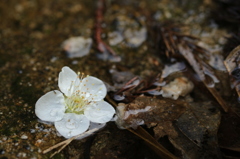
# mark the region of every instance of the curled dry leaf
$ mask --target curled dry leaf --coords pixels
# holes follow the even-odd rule
[[[240,97],[240,46],[237,47],[233,50],[232,51],[225,60],[224,63],[231,78],[231,83],[232,87],[234,87],[235,88],[237,92],[239,97]]]

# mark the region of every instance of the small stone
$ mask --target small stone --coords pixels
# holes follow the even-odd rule
[[[28,136],[24,134],[21,136],[21,139],[25,139],[23,140],[28,139]]]
[[[17,156],[18,157],[25,158],[27,156],[26,153],[22,152],[19,152]]]

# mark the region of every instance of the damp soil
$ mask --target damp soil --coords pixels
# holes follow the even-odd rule
[[[135,48],[130,47],[123,43],[112,47],[122,59],[120,62],[103,61],[96,56],[98,52],[94,43],[88,55],[80,58],[68,58],[61,47],[62,42],[70,37],[77,36],[93,37],[94,33],[95,15],[97,1],[91,0],[73,1],[63,0],[59,1],[55,0],[19,0],[21,1],[13,0],[11,1],[1,0],[0,5],[0,76],[0,158],[29,158],[33,159],[42,158],[49,158],[50,154],[43,154],[42,151],[59,142],[65,140],[56,131],[52,124],[40,122],[36,116],[34,110],[36,101],[44,94],[51,90],[58,89],[57,81],[58,79],[58,74],[63,66],[68,66],[75,71],[79,71],[89,75],[95,76],[104,81],[112,84],[112,79],[109,71],[113,66],[117,66],[123,70],[127,70],[142,77],[160,73],[164,66],[156,51],[154,44],[150,37],[140,46]],[[139,16],[144,17],[147,28],[154,16],[157,21],[168,20],[175,20],[185,25],[191,25],[191,29],[186,30],[186,33],[202,37],[209,45],[209,47],[221,44],[221,36],[227,34],[225,30],[214,28],[216,35],[212,32],[213,29],[209,21],[205,19],[209,11],[210,2],[184,0],[178,3],[166,0],[160,1],[155,0],[145,1],[126,0],[121,2],[113,1],[106,1],[106,8],[104,13],[103,40],[107,41],[106,33],[113,30],[114,20],[117,16],[123,15],[128,17]],[[94,135],[79,141],[74,141],[62,151],[52,158],[87,158],[96,159],[100,158],[109,159],[118,158],[122,159],[139,158],[159,158],[154,152],[145,145],[143,141],[129,131],[118,129],[114,122],[108,123],[106,127]]]

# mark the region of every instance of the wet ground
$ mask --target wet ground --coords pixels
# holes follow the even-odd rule
[[[80,71],[99,78],[104,81],[112,84],[111,75],[109,71],[115,64],[123,70],[127,70],[142,77],[158,73],[162,70],[163,66],[155,49],[154,44],[150,37],[140,46],[134,48],[129,46],[124,42],[118,45],[112,47],[122,59],[120,62],[103,61],[96,56],[97,50],[94,42],[89,55],[79,58],[68,58],[61,47],[62,42],[70,37],[76,36],[93,37],[95,20],[96,1],[74,1],[63,0],[59,1],[37,0],[30,0],[10,1],[2,0],[0,3],[0,17],[1,21],[0,26],[0,86],[1,90],[0,95],[0,158],[4,159],[9,158],[29,158],[33,159],[42,158],[49,158],[50,154],[42,154],[43,150],[65,139],[63,137],[59,137],[55,130],[54,126],[40,122],[37,118],[34,112],[35,103],[39,97],[51,90],[58,89],[57,82],[58,74],[63,66],[68,66],[76,71]],[[107,41],[106,34],[114,30],[113,23],[115,18],[120,16],[133,17],[143,17],[144,24],[148,29],[151,24],[151,19],[155,17],[156,21],[166,20],[170,19],[181,23],[185,25],[191,25],[190,29],[186,29],[186,33],[199,37],[208,44],[208,48],[213,49],[221,49],[221,45],[225,42],[223,36],[227,35],[225,30],[215,28],[209,19],[207,20],[210,2],[206,1],[194,1],[186,0],[179,2],[170,2],[166,0],[160,1],[155,0],[147,1],[135,1],[127,0],[122,2],[112,1],[107,1],[104,16],[105,23],[103,30],[106,38],[102,38]],[[142,140],[126,130],[121,130],[116,127],[115,123],[109,123],[106,127],[95,135],[79,141],[74,141],[62,151],[53,158],[112,158],[120,158],[124,159],[137,158],[159,158],[156,154],[144,144]],[[161,64],[156,64],[155,59]]]

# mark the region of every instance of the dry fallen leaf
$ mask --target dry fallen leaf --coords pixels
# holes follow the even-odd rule
[[[173,125],[171,121],[164,121],[166,122],[161,122],[156,125],[153,130],[154,130],[154,134],[156,139],[158,139],[167,135],[172,137],[173,138],[177,137],[178,135],[178,134]]]
[[[184,114],[181,115],[175,124],[175,129],[179,135],[176,137],[169,136],[169,139],[174,146],[182,152],[183,158],[220,158],[220,155],[218,147],[217,135],[218,129],[220,122],[221,117],[220,112],[211,102],[204,102],[200,103],[189,103],[189,107],[187,109]]]
[[[116,121],[117,125],[121,128],[135,128],[139,125],[147,124],[147,125],[151,126],[152,123],[155,123],[169,121],[173,121],[176,119],[185,111],[186,103],[179,101],[163,98],[164,99],[160,99],[149,97],[142,96],[138,97],[132,102],[128,104],[119,104],[117,108],[117,114],[118,118]]]

